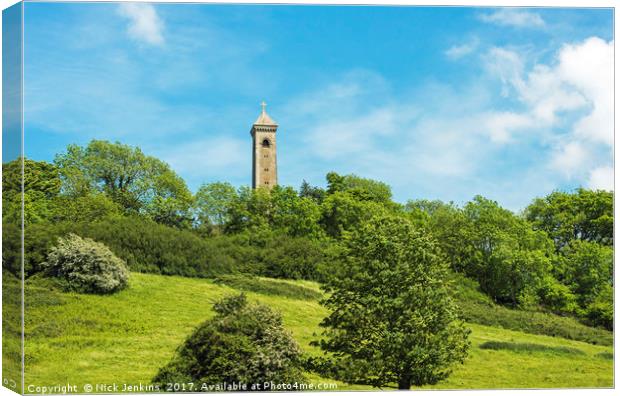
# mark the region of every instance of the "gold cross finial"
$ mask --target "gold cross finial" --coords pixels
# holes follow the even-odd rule
[[[265,101],[263,101],[261,102],[262,112],[265,113],[267,104],[266,105]]]

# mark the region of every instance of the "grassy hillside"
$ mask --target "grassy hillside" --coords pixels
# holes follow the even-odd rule
[[[211,304],[225,295],[245,290],[249,297],[271,306],[282,313],[285,325],[307,353],[320,354],[320,350],[308,344],[320,334],[319,323],[326,313],[316,300],[318,285],[308,282],[266,280],[261,287],[236,278],[221,279],[217,281],[132,273],[130,288],[114,295],[100,296],[58,292],[49,281],[41,278],[29,280],[26,289],[26,384],[40,385],[67,382],[78,384],[80,391],[85,383],[145,384],[153,377],[157,370],[171,358],[175,349],[195,326],[211,316]],[[465,364],[459,367],[449,379],[432,387],[446,389],[467,388],[611,387],[613,383],[612,347],[557,337],[527,334],[523,332],[470,323],[472,347],[470,355]],[[309,381],[336,383],[339,389],[368,389],[359,385],[348,385],[309,374]],[[303,288],[302,298],[293,298],[287,290]]]
[[[564,317],[543,312],[512,309],[493,303],[490,297],[480,291],[477,282],[460,274],[453,273],[451,279],[455,298],[459,303],[461,317],[468,322],[514,330],[522,331],[533,334],[549,335],[601,345],[613,346],[613,334],[603,329],[590,327],[583,324],[571,317]]]

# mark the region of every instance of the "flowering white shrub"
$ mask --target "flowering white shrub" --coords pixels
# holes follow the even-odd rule
[[[47,262],[43,264],[47,275],[64,279],[69,289],[82,292],[102,294],[115,292],[126,287],[128,283],[129,272],[124,261],[114,255],[112,251],[105,245],[86,238],[82,238],[74,234],[58,239],[58,244],[49,251]]]

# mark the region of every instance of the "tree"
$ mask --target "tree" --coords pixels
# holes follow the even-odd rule
[[[573,240],[582,240],[600,243],[609,246],[613,245],[613,193],[608,191],[593,191],[580,188],[573,193],[562,192],[556,191],[543,198],[538,198],[525,209],[525,217],[533,224],[534,228],[547,232],[554,241],[558,251],[565,245]]]
[[[390,187],[385,183],[357,176],[352,174],[343,176],[338,174],[335,172],[329,172],[326,177],[328,185],[327,192],[329,194],[333,194],[337,192],[348,192],[361,200],[365,200],[383,203],[387,203],[391,202],[392,193]]]
[[[300,197],[293,188],[287,187],[275,186],[271,191],[270,195],[272,207],[270,222],[272,228],[282,231],[291,236],[299,237],[304,236],[311,238],[320,238],[323,234],[322,230],[319,224],[321,213],[320,207],[313,199],[305,197]]]
[[[161,223],[173,226],[183,227],[190,223],[189,212],[193,198],[184,181],[165,163],[153,157],[147,156],[137,147],[97,140],[93,140],[85,147],[69,144],[66,153],[56,155],[55,162],[60,172],[63,193],[72,197],[78,197],[98,192],[106,194],[126,211],[142,213]]]
[[[234,198],[227,211],[228,220],[224,228],[226,232],[230,234],[242,232],[248,230],[267,229],[269,226],[269,220],[272,210],[270,191],[264,188],[252,189],[246,186],[243,186],[239,188],[236,198]]]
[[[536,297],[545,277],[549,275],[551,270],[551,256],[553,252],[552,242],[544,232],[532,230],[530,224],[507,210],[502,208],[495,202],[477,195],[473,201],[466,204],[463,212],[469,224],[465,229],[464,235],[467,245],[462,256],[463,266],[467,275],[478,280],[482,289],[498,302],[515,305],[536,303]]]
[[[380,386],[396,382],[399,389],[409,389],[411,385],[433,384],[447,377],[455,363],[464,361],[469,345],[467,340],[469,332],[457,318],[457,308],[451,299],[446,278],[448,267],[437,245],[430,237],[419,232],[405,219],[388,216],[374,218],[345,237],[343,254],[333,276],[327,277],[326,288],[330,295],[323,303],[331,312],[320,324],[326,329],[320,344],[323,349],[333,353],[344,378],[349,382],[360,382]]]
[[[384,205],[373,201],[360,200],[349,192],[338,191],[328,195],[323,202],[321,206],[322,215],[320,222],[327,234],[335,238],[341,238],[345,233],[356,229],[364,222],[376,215],[389,213]]]
[[[470,243],[474,232],[473,226],[471,222],[466,216],[463,210],[452,203],[447,203],[437,200],[432,201],[426,200],[417,200],[415,201],[408,201],[405,206],[405,210],[409,218],[421,227],[425,228],[433,235],[443,251],[447,256],[449,262],[452,268],[455,272],[462,272],[466,271],[468,262],[473,253],[473,247]]]
[[[237,192],[231,184],[226,182],[217,182],[202,185],[197,192],[195,196],[195,206],[197,213],[197,219],[201,225],[215,225],[222,226],[228,221],[230,216],[228,212],[234,200],[238,197]]]
[[[21,223],[22,197],[24,208],[24,219],[26,225],[49,220],[54,207],[52,200],[59,194],[61,185],[58,169],[52,164],[42,161],[36,161],[28,159],[23,159],[23,196],[22,192],[22,158],[17,159],[2,165],[3,188],[3,221],[17,224]]]
[[[51,215],[51,221],[55,222],[90,223],[110,217],[120,216],[122,213],[122,208],[103,193],[93,193],[85,196],[75,197],[71,197],[62,195],[55,198],[53,204],[54,209]]]
[[[269,229],[281,232],[291,236],[305,236],[313,238],[320,238],[323,234],[319,222],[321,215],[320,207],[311,199],[299,196],[293,188],[289,187],[275,186],[271,191],[263,188],[251,189],[244,187],[240,188],[238,194],[231,202],[227,212],[227,222],[224,227],[228,233],[234,233],[249,230]]]
[[[607,246],[585,241],[576,240],[571,242],[562,248],[561,253],[563,258],[559,276],[563,283],[569,286],[573,292],[578,296],[579,301],[582,306],[589,304],[605,287],[613,285],[613,249]]]
[[[313,200],[318,204],[322,203],[323,200],[326,194],[325,190],[321,188],[316,186],[312,186],[304,180],[303,181],[301,187],[300,186],[299,196],[303,198],[309,198]]]
[[[153,380],[157,384],[196,382],[209,385],[225,383],[237,383],[246,384],[249,390],[271,390],[262,388],[258,389],[249,389],[252,385],[257,384],[262,387],[266,383],[290,384],[304,380],[300,369],[301,350],[291,335],[284,329],[280,314],[264,305],[248,303],[245,294],[224,299],[214,304],[215,316],[198,327],[180,347],[170,363],[161,368]]]

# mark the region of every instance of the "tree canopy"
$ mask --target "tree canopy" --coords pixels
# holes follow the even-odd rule
[[[158,159],[144,154],[139,148],[100,140],[93,140],[85,147],[69,145],[65,153],[58,154],[54,161],[60,172],[63,193],[72,197],[79,197],[94,193],[104,193],[128,212],[145,213],[158,222],[175,226],[181,226],[191,221],[189,213],[193,199],[192,195],[185,183],[167,164]]]
[[[469,332],[457,318],[457,309],[449,294],[446,278],[448,267],[438,246],[429,236],[416,231],[412,224],[401,218],[389,216],[375,217],[345,237],[345,247],[338,267],[327,281],[326,288],[331,295],[323,302],[330,312],[321,324],[326,330],[320,344],[323,349],[332,353],[339,362],[345,380],[382,386],[395,381],[400,389],[408,389],[413,385],[433,384],[449,375],[454,364],[463,361],[467,354]]]
[[[596,191],[579,188],[574,193],[556,191],[543,198],[538,198],[526,208],[525,213],[526,217],[532,224],[534,228],[545,231],[554,241],[558,250],[571,241],[576,239],[600,243],[609,246],[613,245],[613,192],[600,190]]]

